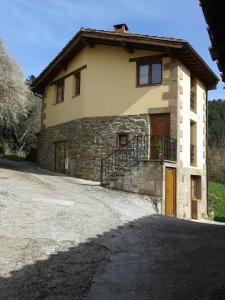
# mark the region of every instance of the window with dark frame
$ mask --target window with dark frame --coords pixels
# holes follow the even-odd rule
[[[192,74],[191,77],[191,85],[190,100],[190,110],[196,113],[197,108],[196,97],[196,81],[195,76],[194,78]]]
[[[125,147],[125,146],[128,142],[128,134],[126,133],[119,133],[118,136],[118,147],[121,148]]]
[[[137,86],[144,86],[148,85],[161,84],[162,80],[162,64],[161,60],[151,60],[149,61],[137,62]]]
[[[56,103],[60,103],[64,101],[64,80],[59,82],[56,85]]]
[[[76,96],[80,95],[81,78],[81,72],[77,72],[76,74],[75,72],[74,79],[74,86],[75,84],[74,96]]]
[[[190,123],[190,165],[192,166],[196,166],[197,164],[197,125],[195,121],[191,120]]]
[[[201,176],[197,176],[193,175],[192,177],[191,175],[191,196],[192,200],[200,200],[201,198]]]

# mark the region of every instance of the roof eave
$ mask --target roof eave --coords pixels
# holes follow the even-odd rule
[[[211,87],[216,85],[219,79],[214,73],[208,66],[200,56],[192,47],[188,42],[181,40],[174,40],[170,41],[166,40],[160,40],[156,38],[146,37],[141,37],[137,35],[133,36],[129,34],[119,34],[111,32],[107,33],[99,31],[100,32],[85,29],[81,29],[66,45],[47,67],[45,68],[32,84],[32,87],[35,92],[42,93],[47,81],[51,74],[56,73],[57,70],[62,70],[63,62],[67,62],[71,55],[71,49],[75,49],[77,47],[78,51],[84,47],[85,47],[84,39],[91,41],[97,44],[108,44],[116,46],[122,46],[124,42],[131,47],[135,49],[158,49],[158,51],[164,51],[168,53],[168,49],[182,54],[185,49],[189,55],[193,54],[196,59],[196,63],[200,63],[205,73],[206,79],[204,83],[206,84],[208,89],[211,89]],[[73,51],[73,55],[75,54]]]

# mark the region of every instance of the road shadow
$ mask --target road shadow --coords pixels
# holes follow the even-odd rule
[[[60,252],[50,255],[47,260],[37,261],[31,265],[27,265],[19,270],[11,271],[9,277],[0,277],[0,299],[8,300],[15,299],[63,299],[67,300],[74,299],[109,300],[143,300],[147,299],[160,300],[181,300],[202,299],[206,300],[225,299],[225,227],[221,226],[180,220],[156,215],[136,220],[102,234],[83,243]]]

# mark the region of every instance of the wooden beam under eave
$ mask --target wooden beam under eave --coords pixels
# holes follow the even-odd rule
[[[216,49],[211,46],[209,46],[209,50],[212,60],[214,61],[218,59],[218,56],[215,50]]]
[[[62,62],[58,64],[59,69],[65,71],[67,70],[67,64]]]
[[[172,57],[176,57],[176,53],[175,53],[174,49],[173,49],[170,47],[166,47],[165,46],[164,51],[168,56],[174,58]]]
[[[81,39],[83,43],[84,43],[86,47],[93,48],[95,47],[95,43],[89,39],[83,37],[82,39]]]
[[[134,49],[129,45],[125,42],[123,41],[121,41],[121,47],[126,51],[131,54],[134,52]]]

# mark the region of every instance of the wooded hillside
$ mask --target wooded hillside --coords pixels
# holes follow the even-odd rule
[[[209,146],[217,146],[215,147],[225,146],[225,100],[212,100],[214,101],[209,101],[208,105],[209,111],[209,115],[208,119],[209,123]]]
[[[209,101],[208,105],[209,109],[208,114],[209,133],[208,137],[209,147],[208,158],[209,176],[209,180],[219,182],[225,183],[225,100],[212,100],[214,101]]]

